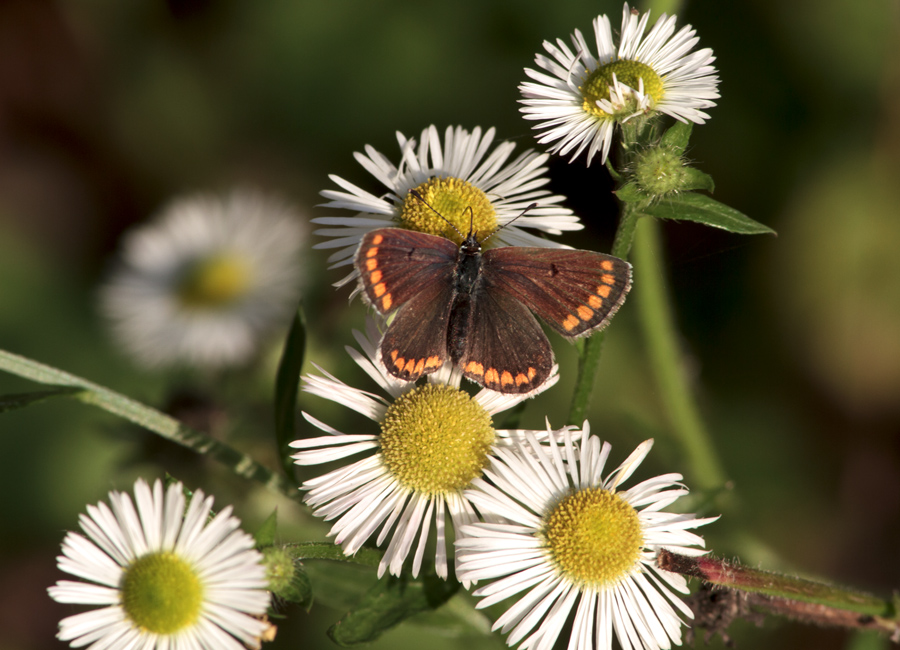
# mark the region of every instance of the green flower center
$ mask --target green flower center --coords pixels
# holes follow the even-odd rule
[[[195,623],[200,616],[203,602],[204,590],[194,569],[186,562],[172,552],[159,552],[146,555],[136,560],[124,572],[121,587],[121,597],[122,605],[128,617],[135,626],[147,631],[163,635],[172,634]]]
[[[624,60],[617,60],[601,66],[594,71],[580,88],[583,98],[583,110],[587,113],[603,119],[617,116],[620,111],[626,114],[633,114],[637,109],[636,103],[616,108],[616,113],[612,114],[606,112],[597,105],[597,101],[602,100],[611,101],[610,87],[613,83],[613,73],[619,82],[637,91],[642,78],[644,93],[652,98],[652,104],[659,102],[664,94],[664,86],[662,78],[648,65],[636,61]]]
[[[434,177],[414,188],[429,205],[426,205],[412,194],[407,194],[402,207],[400,219],[403,228],[445,237],[459,244],[471,229],[482,238],[495,230],[497,226],[496,214],[493,205],[484,192],[466,181],[454,177],[444,178]],[[446,222],[454,224],[456,230]],[[447,221],[441,218],[436,212],[443,216]]]
[[[392,475],[403,485],[417,492],[429,495],[440,495],[460,490],[481,474],[488,463],[488,455],[496,436],[489,413],[465,392],[445,385],[426,384],[403,395],[390,406],[381,425],[381,451],[384,464]]]
[[[186,268],[179,281],[177,288],[179,299],[184,306],[200,309],[213,309],[227,306],[237,301],[247,293],[252,281],[252,271],[246,260],[235,254],[219,254],[195,262]]]
[[[545,544],[561,572],[579,585],[604,586],[620,581],[632,571],[639,559],[643,543],[640,521],[636,510],[615,493],[599,488],[581,489],[565,497],[546,517],[543,533]]]

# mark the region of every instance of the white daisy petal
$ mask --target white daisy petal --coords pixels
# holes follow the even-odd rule
[[[702,109],[712,107],[719,96],[717,89],[719,79],[712,64],[715,58],[709,48],[692,52],[699,40],[689,25],[675,33],[676,16],[661,15],[650,31],[646,32],[649,14],[635,15],[626,2],[617,45],[614,40],[609,19],[604,14],[593,20],[595,57],[580,31],[575,30],[571,37],[574,51],[559,39],[555,44],[545,41],[542,46],[551,57],[538,53],[535,58],[536,65],[548,73],[526,68],[525,73],[531,80],[520,85],[522,112],[525,119],[537,121],[538,141],[542,144],[554,143],[549,151],[575,159],[586,151],[587,165],[598,152],[604,164],[609,154],[615,126],[643,113],[663,113],[681,121],[701,123],[709,117]]]
[[[659,649],[680,643],[683,621],[692,617],[689,608],[676,596],[687,589],[683,576],[662,571],[655,563],[661,547],[702,554],[703,538],[689,531],[714,519],[658,511],[657,506],[686,494],[677,473],[648,479],[627,490],[618,490],[645,458],[653,441],[643,443],[606,477],[602,475],[611,447],[590,434],[586,422],[582,431],[548,432],[548,444],[539,444],[532,435],[499,452],[482,479],[476,480],[465,494],[477,507],[507,515],[517,513],[512,504],[523,504],[535,517],[529,521],[520,517],[487,523],[473,523],[462,528],[463,538],[457,542],[457,574],[460,580],[487,580],[474,592],[480,609],[517,596],[516,600],[493,626],[509,633],[508,644],[535,650],[553,648],[573,609],[574,619],[568,647],[574,650],[611,650],[614,635],[622,648]],[[620,526],[625,539],[635,539],[634,556],[625,554],[616,570],[604,536],[591,543],[604,545],[595,551],[584,551],[584,530],[592,529],[593,512],[603,517],[604,526]],[[566,539],[579,539],[578,561],[566,549]],[[592,552],[603,558],[594,568],[589,564]],[[571,528],[585,522],[588,529]]]
[[[213,501],[196,490],[185,514],[182,484],[172,484],[166,491],[158,480],[151,487],[139,479],[134,490],[137,509],[128,493],[110,493],[111,509],[102,504],[87,508],[91,516],[80,518],[87,538],[72,532],[65,537],[58,567],[90,582],[60,581],[47,592],[58,602],[98,606],[107,605],[62,619],[57,637],[75,647],[160,650],[170,648],[241,648],[255,644],[270,625],[263,619],[270,601],[265,568],[250,536],[238,530],[239,522],[230,515],[231,507],[224,508],[211,523],[206,520]],[[171,614],[159,611],[159,602],[168,602],[170,598],[141,598],[143,586],[130,587],[139,590],[137,595],[128,596],[129,585],[144,580],[152,568],[170,566],[173,562],[182,569],[166,574],[170,580],[188,570],[197,586],[178,591],[180,597],[196,588],[199,600],[187,600],[182,606],[197,609],[195,617],[186,617],[174,631],[154,632],[153,623]],[[108,576],[110,563],[117,565],[120,578],[111,584]],[[105,553],[110,539],[117,539],[113,556]],[[144,562],[135,577],[128,579],[129,571],[139,562]],[[182,616],[179,602],[176,617]],[[177,513],[179,524],[172,520]]]

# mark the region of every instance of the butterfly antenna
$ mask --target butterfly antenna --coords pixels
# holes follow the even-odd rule
[[[478,243],[482,243],[482,244],[501,230],[511,224],[517,219],[525,215],[529,211],[537,207],[538,203],[534,202],[525,208],[517,215],[512,219],[498,227],[482,240]]]
[[[441,214],[423,198],[417,190],[411,189],[408,193],[412,195],[435,213],[439,217],[452,227],[462,239],[466,238],[453,223]],[[471,224],[470,226],[470,233],[471,231]]]

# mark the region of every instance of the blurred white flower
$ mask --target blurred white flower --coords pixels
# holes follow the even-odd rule
[[[200,194],[176,199],[152,222],[126,234],[120,262],[101,291],[101,302],[116,338],[140,362],[149,367],[180,364],[212,368],[238,364],[251,360],[263,335],[276,327],[286,326],[299,297],[301,282],[301,253],[305,240],[305,229],[297,214],[282,202],[249,190],[236,190],[223,198]]]

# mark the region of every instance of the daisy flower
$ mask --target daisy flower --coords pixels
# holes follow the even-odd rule
[[[354,158],[388,189],[386,194],[376,196],[338,176],[329,176],[342,190],[325,190],[320,193],[330,201],[321,207],[351,210],[357,213],[353,216],[331,216],[312,219],[314,223],[331,226],[314,232],[331,239],[313,246],[322,249],[337,248],[328,260],[335,266],[349,265],[363,235],[372,230],[385,227],[400,227],[447,237],[460,244],[471,228],[483,238],[496,230],[490,245],[562,246],[525,231],[533,228],[552,235],[583,228],[572,211],[559,205],[566,197],[552,194],[545,187],[549,181],[545,164],[550,156],[529,150],[508,162],[515,145],[509,142],[502,142],[491,150],[496,130],[490,127],[483,135],[479,126],[470,133],[461,127],[447,127],[442,145],[437,129],[431,125],[422,132],[419,142],[397,132],[401,162],[396,166],[384,155],[369,146]],[[415,189],[430,205],[426,205],[408,193]],[[435,214],[434,209],[452,223],[453,228]],[[538,204],[523,215],[524,210],[532,203]],[[496,231],[514,219],[514,224]]]
[[[103,503],[87,507],[87,515],[80,516],[80,525],[86,536],[72,531],[64,538],[58,568],[88,582],[61,580],[47,591],[57,602],[90,605],[98,608],[62,619],[58,638],[74,646],[110,650],[129,648],[183,650],[210,648],[237,650],[247,647],[258,647],[260,638],[272,626],[263,619],[270,601],[261,554],[255,550],[253,538],[238,529],[239,523],[228,506],[209,521],[213,499],[195,491],[186,510],[182,484],[171,484],[166,492],[158,479],[151,488],[141,479],[134,486],[136,507],[127,493],[110,492],[110,507]]]
[[[523,401],[524,395],[506,395],[485,389],[473,397],[459,389],[460,373],[446,366],[429,377],[429,383],[419,386],[392,377],[380,362],[377,347],[379,332],[370,318],[367,335],[353,332],[364,353],[348,347],[347,352],[383,390],[388,399],[346,385],[332,376],[305,376],[303,390],[346,406],[377,422],[380,434],[345,434],[303,412],[306,421],[330,435],[291,442],[299,452],[293,456],[298,465],[316,465],[366,454],[363,458],[304,483],[305,501],[314,508],[314,514],[328,520],[337,519],[329,534],[348,556],[356,553],[366,540],[377,534],[376,545],[381,546],[389,540],[377,574],[400,574],[417,536],[418,540],[412,564],[413,577],[419,574],[432,523],[436,533],[436,573],[445,579],[448,575],[446,517],[448,513],[454,530],[478,519],[475,510],[463,495],[463,489],[486,468],[491,455],[511,437],[520,432],[494,430],[490,417]],[[554,374],[541,389],[555,384],[559,376]]]
[[[568,648],[610,650],[614,634],[622,648],[667,648],[680,643],[683,618],[692,618],[692,613],[674,592],[687,593],[685,578],[662,570],[656,564],[660,548],[691,556],[702,555],[703,538],[686,530],[712,522],[715,518],[698,519],[692,514],[662,513],[662,509],[688,493],[677,473],[650,478],[624,491],[620,486],[636,469],[652,447],[652,439],[643,443],[616,469],[604,478],[603,472],[611,446],[590,435],[586,422],[580,443],[574,440],[579,432],[563,431],[561,445],[556,447],[556,434],[549,433],[551,445],[541,444],[531,436],[514,448],[498,449],[491,465],[464,495],[476,506],[504,518],[502,522],[464,525],[457,547],[459,580],[491,582],[475,591],[481,609],[525,592],[493,625],[509,633],[508,644],[524,649],[547,650],[553,647],[572,609],[576,609]]]
[[[581,32],[576,29],[571,38],[574,52],[559,38],[555,44],[546,41],[542,44],[549,55],[537,54],[535,63],[548,73],[527,69],[526,73],[534,82],[524,82],[519,89],[524,97],[521,110],[525,119],[541,121],[534,128],[541,130],[538,141],[543,144],[555,142],[549,152],[575,158],[587,148],[587,165],[599,150],[602,163],[607,159],[615,126],[641,114],[664,113],[684,122],[703,123],[710,116],[701,110],[714,106],[719,80],[712,63],[715,59],[710,48],[691,51],[699,40],[689,24],[675,33],[676,16],[662,14],[650,31],[645,35],[649,12],[640,16],[625,3],[618,45],[614,44],[610,21],[604,14],[593,20],[597,56],[593,54]]]
[[[287,205],[260,194],[238,189],[222,199],[201,194],[176,199],[152,222],[126,235],[121,260],[101,292],[101,303],[117,339],[139,362],[152,367],[179,363],[207,367],[219,367],[247,362],[254,353],[263,334],[287,321],[299,296],[301,274],[299,264],[305,234],[298,217]]]

